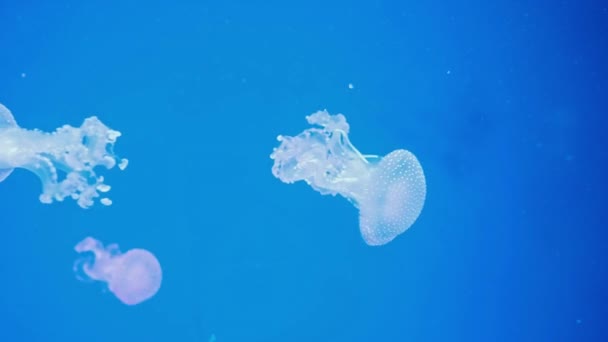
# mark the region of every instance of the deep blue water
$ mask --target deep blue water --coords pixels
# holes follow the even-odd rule
[[[0,185],[0,225],[3,247],[0,251],[0,341],[208,341],[213,334],[217,342],[326,341],[607,341],[608,335],[606,170],[608,107],[608,3],[597,1],[293,1],[240,2],[48,1],[0,1],[0,102],[12,110],[20,126],[51,131],[64,124],[78,125],[93,113],[122,134],[115,152],[130,159],[128,170],[104,172],[115,205],[84,210],[71,201],[46,205],[39,203],[40,183],[33,174],[19,169]],[[427,175],[427,200],[421,216],[411,229],[383,247],[368,247],[359,236],[357,210],[343,198],[319,195],[304,184],[285,185],[272,176],[270,155],[278,134],[295,135],[307,127],[304,117],[320,109],[344,113],[351,124],[351,141],[364,153],[383,155],[400,147],[417,155]],[[154,298],[137,306],[126,306],[96,284],[77,282],[72,271],[75,243],[90,235],[125,249],[140,247],[154,252],[163,266],[163,286]]]

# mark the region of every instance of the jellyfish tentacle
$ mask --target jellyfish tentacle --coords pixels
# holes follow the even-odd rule
[[[116,142],[121,133],[111,129],[102,123],[96,116],[86,118],[80,127],[65,125],[50,134],[37,130],[26,130],[14,125],[0,125],[0,181],[4,180],[14,168],[24,168],[36,174],[41,179],[43,191],[39,199],[44,203],[50,203],[54,201],[63,201],[66,197],[70,197],[77,201],[79,206],[87,208],[93,205],[93,200],[99,196],[98,190],[109,189],[107,185],[103,183],[104,178],[95,172],[97,165],[110,169],[117,165],[122,170],[127,167],[128,159],[119,159],[113,151]],[[0,122],[10,122],[2,111],[3,105],[0,109]],[[102,198],[101,203],[107,205],[111,204],[110,199]]]

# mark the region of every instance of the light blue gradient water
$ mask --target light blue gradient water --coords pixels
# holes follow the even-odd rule
[[[3,247],[0,251],[0,341],[209,341],[213,333],[217,342],[326,341],[603,341],[608,338],[606,297],[606,132],[608,101],[608,10],[605,3],[589,1],[407,1],[205,2],[96,1],[0,1],[0,102],[9,107],[22,127],[50,130],[67,123],[77,125],[93,113],[122,134],[115,151],[131,160],[128,170],[107,173],[114,205],[83,210],[72,201],[50,205],[39,204],[40,185],[34,175],[19,169],[0,185],[0,225]],[[285,185],[272,176],[270,155],[278,134],[296,135],[306,125],[304,117],[320,109],[345,113],[351,125],[351,141],[363,152],[384,154],[401,147],[417,155],[426,173],[429,194],[421,216],[411,229],[384,247],[368,247],[359,236],[357,211],[345,199],[321,196],[303,184]],[[125,249],[142,247],[156,254],[164,270],[163,286],[153,299],[134,307],[125,306],[97,285],[76,281],[72,269],[75,243],[89,235]]]

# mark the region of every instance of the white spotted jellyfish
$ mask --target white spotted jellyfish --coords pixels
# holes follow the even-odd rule
[[[303,180],[315,190],[324,195],[341,195],[354,204],[359,210],[360,233],[366,244],[376,246],[386,244],[408,229],[418,218],[424,205],[426,194],[426,181],[421,165],[412,152],[401,149],[396,150],[383,157],[361,154],[350,142],[348,137],[349,126],[343,114],[331,115],[326,111],[319,111],[306,117],[309,124],[320,126],[306,129],[295,137],[278,135],[279,146],[274,149],[270,157],[275,161],[272,170],[273,175],[285,183],[292,183]]]

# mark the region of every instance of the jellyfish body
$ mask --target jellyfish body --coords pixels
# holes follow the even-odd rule
[[[122,302],[127,305],[136,305],[154,296],[160,288],[162,280],[162,270],[156,257],[148,251],[143,249],[132,249],[123,254],[119,251],[118,246],[114,244],[104,247],[101,242],[91,237],[87,237],[75,246],[75,250],[80,253],[93,252],[94,260],[85,257],[76,261],[74,268],[75,272],[85,275],[83,280],[93,280],[106,283],[110,291]]]
[[[360,232],[365,242],[370,245],[381,245],[386,244],[405,231],[416,221],[424,205],[426,194],[426,182],[422,168],[418,160],[411,152],[404,150],[396,150],[383,157],[372,155],[362,155],[350,142],[348,137],[349,126],[343,114],[331,115],[326,111],[320,111],[306,117],[309,124],[320,126],[307,129],[296,136],[278,136],[280,144],[271,154],[274,164],[272,168],[273,175],[285,183],[291,183],[302,180],[322,194],[341,195],[353,203],[359,210]]]
[[[0,103],[0,130],[13,127],[17,127],[15,120],[11,112],[4,106]],[[13,169],[12,167],[5,167],[0,169],[0,182],[4,181],[8,176],[12,173]]]
[[[114,144],[121,133],[106,126],[96,117],[88,117],[80,127],[65,125],[54,132],[48,133],[37,130],[27,130],[19,127],[8,109],[0,104],[0,182],[6,179],[15,168],[24,168],[36,174],[41,179],[43,191],[39,198],[42,203],[50,203],[54,200],[61,201],[68,197],[75,199],[80,207],[87,208],[93,204],[93,199],[110,190],[109,186],[105,184],[103,176],[98,176],[94,170],[96,166],[103,166],[109,170],[117,164],[117,158],[113,151]],[[128,159],[123,159],[118,162],[118,167],[122,170],[127,167]],[[108,198],[102,198],[101,203],[105,205],[112,204]]]

